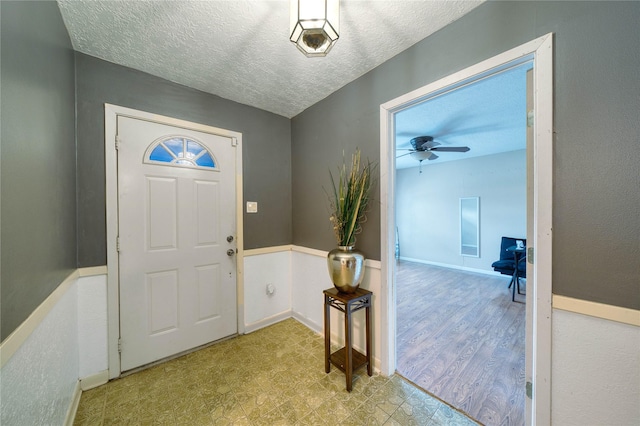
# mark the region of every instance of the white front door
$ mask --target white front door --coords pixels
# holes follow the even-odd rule
[[[237,333],[236,273],[235,148],[233,138],[121,116],[117,117],[119,276],[121,356],[121,371],[126,371]]]

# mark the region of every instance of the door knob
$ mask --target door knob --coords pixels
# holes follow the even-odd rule
[[[234,239],[234,237],[230,235],[230,237],[229,235],[226,239],[230,244]]]
[[[228,256],[233,256],[235,254],[235,250],[231,249],[228,249],[226,253],[227,253]]]

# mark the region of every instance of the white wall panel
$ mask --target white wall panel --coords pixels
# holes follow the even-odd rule
[[[79,378],[83,378],[91,376],[108,369],[107,330],[107,314],[106,275],[96,275],[98,276],[81,277],[78,281],[78,325],[79,347]]]
[[[78,337],[78,297],[76,280],[65,293],[3,367],[0,372],[0,390],[1,400],[0,425],[60,425],[65,424],[68,409],[72,404],[78,381],[79,362]]]
[[[265,326],[291,316],[292,281],[291,276],[291,251],[287,249],[283,251],[244,256],[244,279],[245,327],[248,332]],[[267,284],[273,284],[273,294],[267,294]],[[296,287],[301,283],[295,283]]]
[[[561,310],[553,309],[552,359],[552,423],[556,425],[640,425],[640,327]]]

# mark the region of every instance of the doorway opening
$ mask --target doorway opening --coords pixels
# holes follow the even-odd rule
[[[380,356],[383,374],[394,374],[397,366],[397,335],[395,242],[396,226],[395,210],[396,170],[396,114],[418,104],[531,61],[533,65],[533,109],[531,154],[526,154],[531,172],[526,193],[532,198],[529,207],[531,226],[527,233],[529,262],[536,261],[530,266],[532,279],[528,280],[526,299],[527,322],[526,333],[526,361],[525,378],[530,399],[526,398],[525,424],[545,424],[550,422],[550,357],[551,325],[551,257],[552,165],[552,96],[553,92],[552,75],[552,34],[548,34],[381,105],[381,240],[381,267],[382,325],[381,336],[385,350]]]
[[[527,104],[532,95],[527,89],[527,76],[534,64],[527,62],[412,106],[395,114],[396,156],[395,215],[400,243],[396,243],[400,253],[396,265],[396,329],[397,373],[434,395],[482,423],[524,424],[525,400],[525,294],[525,259],[517,251],[501,253],[502,237],[513,237],[526,242],[526,188]],[[491,267],[501,257],[500,265],[508,268],[518,255],[522,271],[515,286],[511,281],[513,275],[501,275]],[[417,161],[415,148],[421,140],[428,140],[429,158],[425,161]]]

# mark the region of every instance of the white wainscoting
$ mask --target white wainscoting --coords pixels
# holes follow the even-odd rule
[[[78,376],[79,367],[78,320],[78,301],[77,290],[78,272],[74,271],[36,310],[18,329],[3,341],[0,350],[3,354],[3,360],[0,372],[0,393],[2,397],[0,419],[0,425],[57,425],[68,424],[73,418],[80,395]]]
[[[106,268],[100,267],[75,270],[30,317],[0,345],[1,360],[0,381],[2,400],[0,424],[68,424],[73,421],[81,392],[80,383],[85,390],[107,381],[107,349]],[[637,425],[640,418],[640,312],[554,296],[552,350],[552,423],[565,425],[596,424]],[[326,252],[297,246],[282,246],[249,251],[245,258],[245,274],[246,332],[251,331],[293,316],[319,334],[323,331],[323,290],[332,287],[326,268]],[[363,287],[374,292],[372,310],[374,367],[379,371],[381,348],[381,286],[380,261],[367,261]],[[364,348],[364,311],[354,314],[354,346],[360,350]],[[342,343],[344,338],[343,314],[332,309],[332,338],[335,343]],[[266,283],[273,283],[275,290],[272,296],[266,294]]]
[[[79,347],[79,376],[83,390],[87,390],[105,383],[108,381],[107,298],[107,284],[106,267],[80,269],[80,277],[78,281],[78,325]]]
[[[248,333],[291,317],[291,246],[274,247],[271,251],[262,249],[256,250],[244,250],[244,331]],[[273,291],[270,295],[267,290],[269,284]]]
[[[558,309],[553,309],[552,358],[552,423],[558,425],[639,425],[640,419],[640,327],[632,325]]]

